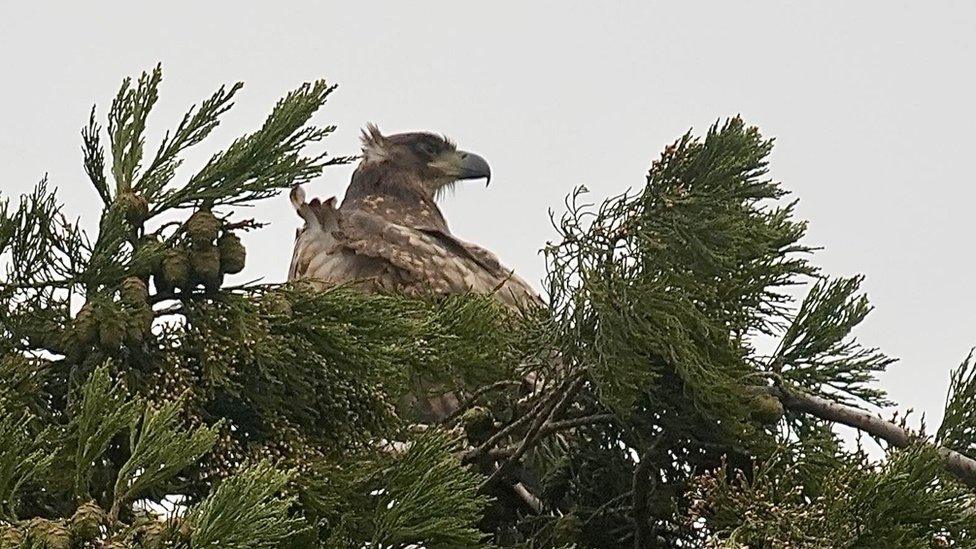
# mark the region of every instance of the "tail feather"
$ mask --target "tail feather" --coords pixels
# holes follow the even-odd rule
[[[306,196],[304,190],[300,185],[295,185],[290,192],[290,200],[298,215],[304,220],[306,225],[304,230],[333,230],[337,225],[336,197],[330,197],[323,202],[314,197],[310,202],[306,202]]]
[[[320,252],[334,241],[333,231],[338,229],[338,212],[336,208],[336,197],[331,197],[324,201],[315,198],[307,202],[305,193],[301,186],[296,186],[291,189],[290,200],[298,215],[306,222],[303,228],[296,230],[295,245],[289,271],[288,280],[303,278],[306,270],[316,254]]]

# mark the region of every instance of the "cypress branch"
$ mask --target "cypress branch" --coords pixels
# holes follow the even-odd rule
[[[304,126],[335,88],[322,80],[311,84],[306,84],[291,92],[277,104],[271,114],[257,132],[238,139],[226,150],[213,156],[208,163],[181,188],[162,192],[149,214],[154,215],[171,208],[184,207],[193,203],[207,202],[212,205],[229,205],[240,204],[272,196],[280,190],[304,183],[320,173],[322,167],[349,162],[350,157],[327,158],[325,153],[306,158],[300,153],[307,145],[320,141],[334,131],[334,126],[318,127]],[[222,111],[212,108],[208,113],[212,119]]]
[[[173,132],[165,135],[153,160],[140,177],[133,190],[141,193],[150,201],[155,201],[163,189],[172,179],[176,170],[183,163],[178,154],[202,141],[219,125],[219,118],[233,106],[232,98],[243,87],[243,83],[238,82],[227,88],[223,85],[209,98],[201,103],[199,108],[191,107]]]
[[[157,409],[151,406],[146,407],[138,427],[131,430],[129,444],[131,454],[119,471],[114,489],[114,497],[109,516],[114,520],[124,504],[129,503],[151,486],[157,486],[190,465],[214,447],[219,426],[210,427],[204,426],[188,431],[180,428],[178,415],[183,405],[182,398],[174,402],[163,405]]]
[[[109,112],[108,130],[113,163],[112,174],[116,184],[116,195],[131,190],[135,175],[140,166],[143,157],[144,137],[148,115],[158,99],[158,88],[162,78],[162,65],[157,65],[151,73],[143,73],[134,88],[129,77],[124,80]]]
[[[73,479],[73,494],[78,498],[90,497],[90,485],[94,468],[108,448],[113,438],[118,434],[130,428],[138,416],[140,402],[128,399],[121,384],[117,383],[113,385],[108,373],[109,365],[104,363],[93,371],[81,391],[81,399],[76,410],[71,411],[72,419],[67,428],[69,444],[66,448],[73,448],[73,453],[64,457],[72,459],[74,472]]]
[[[184,520],[191,532],[189,540],[193,547],[256,548],[279,547],[282,542],[300,534],[309,527],[301,517],[291,516],[289,510],[294,502],[294,497],[280,495],[293,474],[277,470],[265,461],[244,468],[226,479],[203,501],[189,509]]]
[[[916,442],[920,437],[914,435],[906,428],[865,411],[814,395],[807,394],[782,387],[775,387],[772,391],[783,403],[785,407],[793,411],[812,415],[820,419],[853,427],[885,441],[897,448],[905,448]],[[976,487],[976,460],[961,453],[945,447],[935,446],[936,451],[947,470],[958,477],[961,481],[972,487]]]
[[[949,389],[942,423],[937,431],[935,439],[941,444],[956,451],[971,455],[976,455],[976,409],[973,405],[976,400],[976,364],[973,360],[972,349],[966,359],[951,373]]]
[[[83,165],[91,183],[106,206],[110,205],[113,199],[104,171],[105,161],[104,149],[101,145],[101,127],[96,120],[96,107],[93,105],[88,125],[82,129],[83,149]]]
[[[35,479],[41,481],[55,458],[49,446],[51,435],[51,431],[46,429],[36,434],[30,425],[32,419],[27,415],[17,417],[6,412],[0,418],[0,517],[7,520],[16,520],[21,497],[26,487]]]
[[[780,367],[784,378],[810,391],[846,404],[853,398],[878,406],[889,404],[881,390],[868,386],[877,372],[882,372],[895,361],[877,350],[860,346],[849,334],[871,311],[866,296],[856,295],[863,277],[853,278],[817,282],[804,299],[794,320],[784,334],[774,355],[773,364]]]
[[[478,495],[479,475],[462,468],[452,454],[449,444],[443,437],[432,434],[418,438],[401,459],[378,470],[383,482],[377,484],[381,492],[377,498],[375,515],[369,519],[372,531],[371,543],[380,546],[403,547],[418,543],[436,546],[465,547],[482,547],[483,534],[474,527],[487,498]]]

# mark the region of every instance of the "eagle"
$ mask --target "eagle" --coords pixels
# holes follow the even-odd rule
[[[291,202],[305,225],[297,231],[288,280],[308,280],[320,288],[349,285],[371,292],[390,292],[413,296],[424,294],[446,295],[464,293],[488,294],[507,307],[522,308],[544,304],[539,295],[490,251],[454,236],[436,201],[460,181],[482,179],[490,183],[491,171],[486,160],[477,154],[458,149],[450,139],[428,132],[412,132],[385,136],[371,123],[362,133],[362,156],[340,205],[334,199],[306,201],[304,191],[299,185],[292,189]]]
[[[458,149],[450,139],[427,132],[413,132],[385,136],[371,123],[362,133],[362,158],[353,175],[341,204],[337,208],[335,197],[307,201],[301,186],[292,188],[291,201],[305,225],[297,231],[288,280],[305,280],[320,289],[344,285],[370,292],[397,293],[410,296],[472,293],[489,295],[504,306],[520,310],[545,304],[531,286],[502,264],[492,252],[453,235],[436,201],[461,180],[484,179],[490,183],[491,171],[487,160],[476,154]],[[419,400],[410,396],[405,403],[425,422],[443,420],[459,407],[456,394],[448,392]],[[437,389],[420,386],[417,393],[439,393]]]

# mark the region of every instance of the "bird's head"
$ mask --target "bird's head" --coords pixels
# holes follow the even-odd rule
[[[419,185],[425,194],[432,198],[451,188],[457,181],[483,178],[490,182],[491,171],[487,161],[477,154],[458,149],[454,143],[444,137],[424,132],[406,133],[384,136],[375,125],[369,124],[362,134],[362,145],[363,155],[360,168],[376,168],[390,174],[396,174],[407,181],[399,181],[401,185]]]

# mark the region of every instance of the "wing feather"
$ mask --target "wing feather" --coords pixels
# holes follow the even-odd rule
[[[358,208],[345,211],[334,207],[334,198],[321,202],[316,200],[306,203],[303,195],[293,191],[292,200],[297,212],[305,221],[305,226],[297,232],[288,280],[312,279],[326,286],[354,283],[366,283],[368,287],[391,290],[414,295],[430,292],[445,294],[469,292],[491,294],[508,306],[544,305],[542,299],[526,282],[501,264],[494,254],[473,244],[462,241],[438,227],[413,228],[387,219],[369,208]]]

